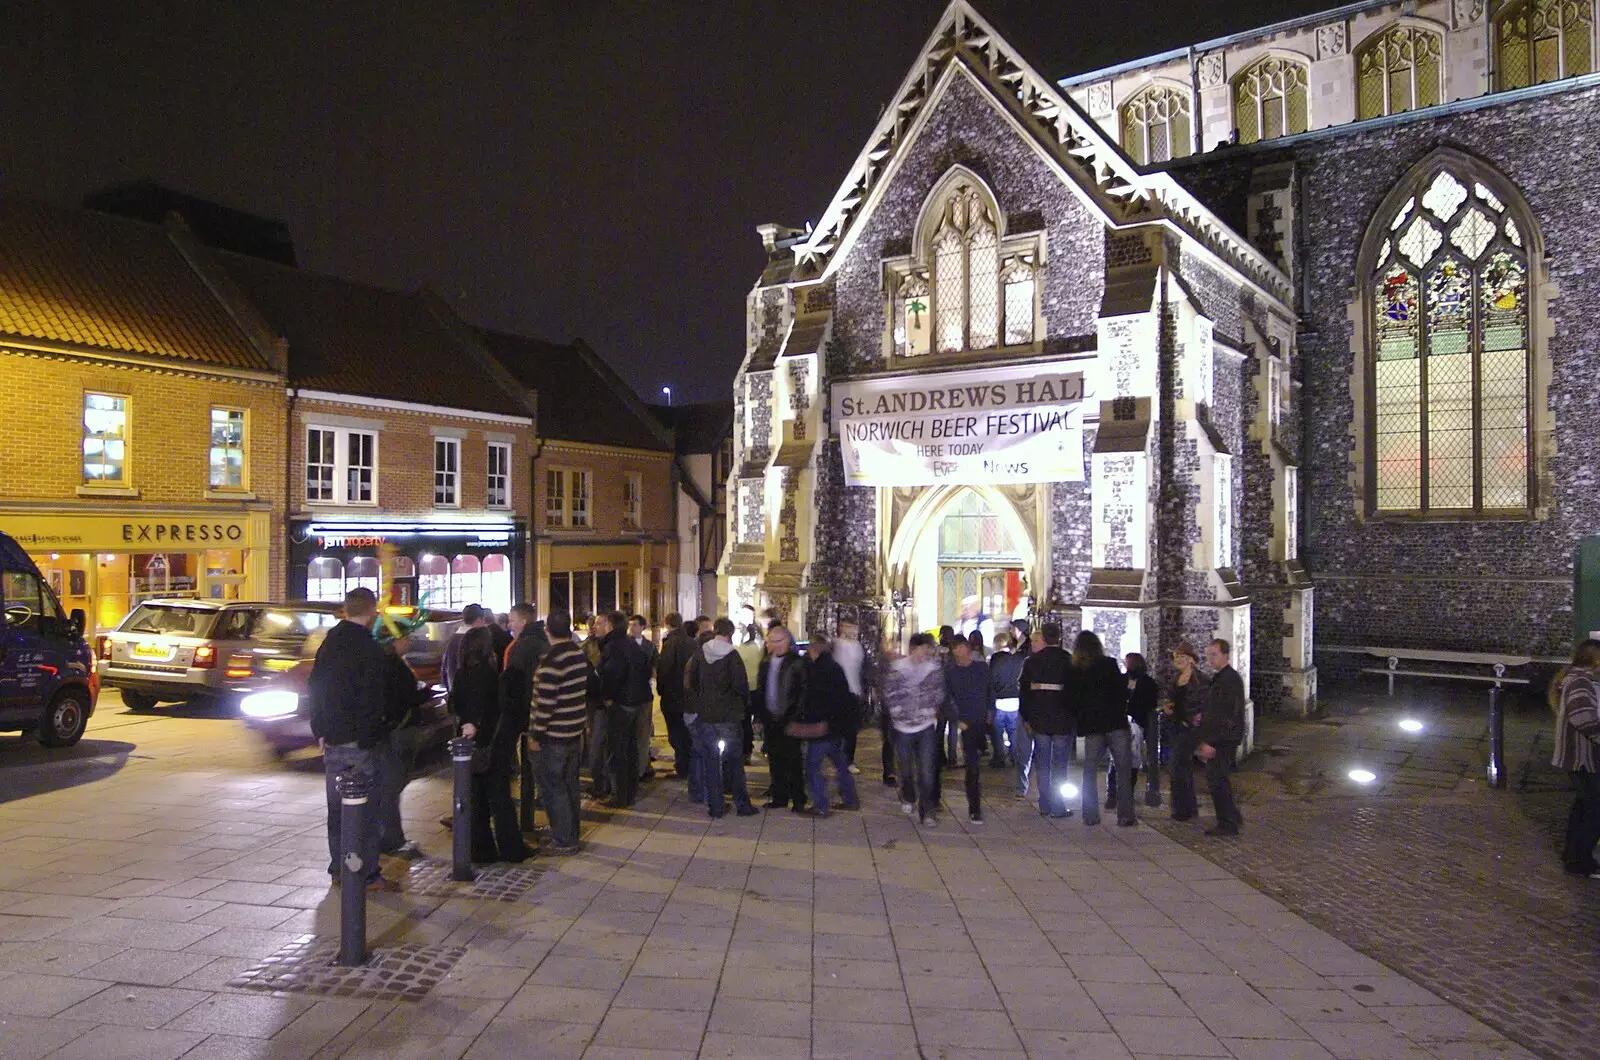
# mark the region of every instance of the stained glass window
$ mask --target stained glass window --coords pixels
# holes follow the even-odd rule
[[[1248,143],[1306,131],[1308,127],[1307,91],[1307,68],[1305,64],[1276,56],[1266,56],[1245,69],[1234,82],[1234,116],[1239,143]]]
[[[1190,96],[1188,92],[1159,84],[1152,84],[1139,91],[1126,102],[1122,109],[1122,146],[1130,157],[1140,164],[1156,164],[1187,156],[1192,152]]]
[[[1418,26],[1398,24],[1374,36],[1357,54],[1358,80],[1358,117],[1363,119],[1398,113],[1439,104],[1441,100],[1441,35]]]
[[[992,223],[984,220],[973,224],[968,240],[969,264],[969,339],[971,347],[977,349],[989,348],[999,344],[999,320],[1000,314],[998,272],[998,236]]]
[[[1524,0],[1506,5],[1495,21],[1497,46],[1496,81],[1500,90],[1524,87],[1588,73],[1593,71],[1592,32],[1592,12],[1589,0]]]
[[[1485,188],[1441,170],[1404,205],[1386,231],[1403,227],[1399,239],[1383,241],[1373,280],[1372,430],[1373,502],[1377,511],[1469,511],[1525,509],[1528,505],[1528,355],[1527,268],[1520,229],[1501,199]]]
[[[928,249],[928,266],[907,271],[898,281],[894,298],[893,340],[896,352],[901,356],[988,349],[1001,345],[1024,344],[1033,341],[1035,279],[1031,256],[1003,257],[998,222],[987,198],[969,184],[957,184],[940,207],[937,224]]]
[[[912,275],[900,284],[897,312],[896,339],[901,355],[912,356],[926,354],[929,350],[931,327],[930,291],[925,275]]]

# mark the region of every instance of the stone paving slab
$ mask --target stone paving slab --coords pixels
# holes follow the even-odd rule
[[[33,775],[27,796],[0,804],[0,1056],[74,1058],[491,1058],[505,1056],[1020,1056],[1447,1057],[1528,1055],[1494,1030],[1318,927],[1225,868],[1148,826],[1127,829],[1048,820],[1006,795],[1003,775],[992,774],[981,828],[948,813],[933,830],[914,825],[874,777],[861,776],[865,810],[818,821],[784,812],[712,822],[682,798],[681,783],[657,781],[635,810],[586,822],[586,853],[549,863],[517,901],[434,895],[374,895],[368,910],[373,946],[451,947],[463,952],[454,969],[420,1001],[315,998],[230,987],[243,971],[300,936],[336,937],[336,895],[327,886],[321,775],[276,767],[232,720],[122,714],[110,699],[70,763],[95,768],[91,784],[52,786]],[[435,857],[448,857],[448,837],[432,823],[449,801],[442,777],[415,781],[406,798],[407,826]],[[38,762],[38,751],[0,739],[0,783],[11,757]]]

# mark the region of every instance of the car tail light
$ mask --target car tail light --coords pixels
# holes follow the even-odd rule
[[[211,645],[200,645],[194,649],[192,668],[205,669],[214,669],[217,661],[216,648]]]
[[[254,672],[254,661],[252,656],[248,654],[235,654],[229,658],[224,675],[230,678],[242,678],[252,676]]]
[[[97,638],[97,653],[99,658],[108,661],[112,659],[112,644],[108,636],[102,635]]]

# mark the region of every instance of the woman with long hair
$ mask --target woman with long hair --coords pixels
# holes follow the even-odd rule
[[[1198,808],[1194,785],[1194,755],[1199,741],[1197,716],[1202,712],[1206,695],[1207,680],[1199,668],[1198,651],[1185,640],[1173,650],[1173,662],[1178,675],[1167,690],[1168,694],[1161,708],[1163,716],[1170,719],[1175,730],[1170,760],[1170,778],[1172,793],[1172,819],[1187,822],[1196,815]]]
[[[1132,652],[1125,655],[1125,667],[1127,698],[1127,712],[1131,726],[1133,767],[1130,787],[1136,794],[1141,764],[1148,762],[1150,770],[1157,770],[1160,764],[1152,760],[1155,744],[1151,741],[1151,721],[1160,717],[1158,708],[1159,686],[1149,673],[1147,663],[1142,653]],[[1112,765],[1107,778],[1106,810],[1117,807],[1116,780],[1116,766]]]
[[[476,862],[521,862],[531,855],[522,837],[510,787],[515,762],[503,752],[496,754],[495,736],[501,718],[499,672],[492,631],[486,627],[476,627],[466,632],[461,646],[462,663],[450,691],[450,707],[463,726],[472,725],[475,748],[472,784],[472,860]]]
[[[1126,689],[1122,672],[1115,659],[1108,657],[1098,636],[1090,630],[1082,630],[1074,641],[1073,664],[1079,675],[1080,696],[1078,718],[1078,732],[1085,740],[1081,794],[1084,825],[1091,826],[1100,823],[1098,792],[1100,762],[1109,748],[1117,778],[1117,812],[1119,826],[1132,826],[1137,823],[1131,789],[1133,770]]]
[[[1558,675],[1553,765],[1568,772],[1575,788],[1575,799],[1569,814],[1563,853],[1563,866],[1567,873],[1600,879],[1600,865],[1595,856],[1596,845],[1600,842],[1600,697],[1597,693],[1597,679],[1600,675],[1600,640],[1587,639],[1576,648],[1570,668]]]

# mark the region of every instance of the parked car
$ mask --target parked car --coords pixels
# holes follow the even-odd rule
[[[142,602],[116,628],[98,638],[99,678],[105,686],[120,689],[125,705],[136,711],[152,709],[162,702],[202,700],[233,703],[266,686],[299,664],[307,638],[338,623],[342,605],[328,602],[296,601],[279,604],[185,599],[161,599]],[[460,621],[458,612],[429,611],[425,622],[413,636],[413,653],[407,658],[423,674],[437,670],[444,646]],[[414,608],[393,608],[400,617],[413,618]]]
[[[12,538],[0,532],[0,603],[4,620],[0,630],[0,731],[34,731],[45,747],[67,747],[80,740],[97,703],[99,685],[92,652],[83,635],[85,616],[81,608],[66,614],[34,563]]]

